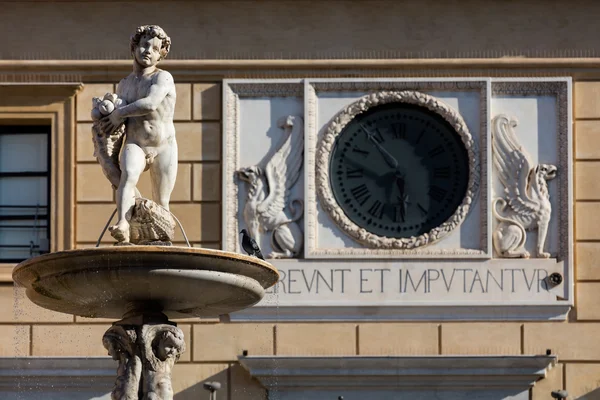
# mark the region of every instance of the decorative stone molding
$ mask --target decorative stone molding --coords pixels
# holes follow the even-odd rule
[[[323,80],[316,79],[307,81],[305,90],[306,154],[307,173],[306,208],[305,254],[307,258],[330,257],[358,257],[362,256],[383,257],[414,256],[428,258],[460,257],[473,258],[488,258],[492,255],[488,238],[487,166],[487,159],[488,101],[488,81],[484,79],[444,80],[433,79],[389,80],[347,80],[337,79]],[[406,91],[475,91],[480,94],[479,113],[480,111],[479,147],[475,149],[475,143],[466,129],[464,137],[471,145],[467,147],[471,172],[467,196],[455,214],[438,230],[432,230],[429,234],[410,239],[376,238],[347,219],[341,210],[336,210],[334,200],[323,170],[323,148],[330,152],[333,138],[353,116],[376,104],[385,104],[381,101],[395,101],[387,93],[382,100],[376,98],[359,105],[361,100],[341,111],[330,124],[330,128],[322,132],[323,140],[317,141],[319,127],[317,123],[318,109],[317,105],[318,93],[331,92],[402,93]],[[479,249],[437,249],[425,247],[419,247],[444,237],[464,219],[470,207],[474,207],[477,201],[481,211],[481,237]],[[317,192],[327,212],[341,229],[363,244],[367,243],[371,248],[320,248],[317,239]],[[455,126],[457,112],[440,102],[436,103],[424,99],[423,106],[442,112],[442,116]],[[413,104],[418,104],[420,100],[413,98]],[[327,202],[328,197],[333,203]]]
[[[289,390],[337,390],[341,389],[362,390],[433,389],[438,390],[461,388],[471,390],[489,389],[491,387],[506,389],[511,388],[527,390],[533,386],[535,382],[546,377],[547,373],[557,362],[557,356],[421,356],[387,357],[354,356],[346,357],[295,357],[275,356],[239,357],[240,364],[267,389],[279,392],[285,392]]]
[[[364,92],[390,91],[417,90],[422,92],[443,90],[446,91],[480,91],[486,89],[487,83],[485,79],[451,79],[441,80],[438,78],[408,78],[404,80],[380,79],[381,80],[357,79],[353,80],[339,79],[324,80],[320,79],[311,79],[309,83],[313,86],[316,92],[348,91],[355,92],[366,91]]]
[[[480,170],[478,160],[478,150],[466,124],[458,112],[434,97],[417,91],[379,91],[365,96],[342,109],[330,123],[318,144],[315,163],[316,173],[316,186],[321,205],[333,220],[342,230],[361,243],[371,248],[403,249],[410,250],[431,244],[445,237],[462,223],[477,195],[480,177]],[[373,107],[394,102],[405,103],[423,107],[439,115],[450,124],[461,138],[468,154],[469,170],[469,179],[466,193],[462,202],[451,217],[439,226],[426,233],[408,238],[401,238],[383,237],[372,233],[359,226],[348,218],[337,202],[333,194],[329,173],[329,165],[332,151],[335,145],[336,139],[343,130],[356,116],[365,112]]]
[[[239,96],[244,97],[300,97],[303,93],[303,89],[302,85],[294,81],[282,81],[278,82],[236,83],[231,83],[229,86],[232,91]]]
[[[301,306],[288,307],[277,306],[275,310],[271,307],[253,307],[243,311],[231,314],[231,321],[246,322],[268,321],[276,323],[284,321],[325,322],[357,321],[364,322],[386,322],[435,321],[551,321],[566,321],[570,308],[569,302],[560,302],[555,305],[547,305],[513,304],[509,305],[497,304],[487,304],[483,306],[441,304],[410,306],[395,305],[389,306]]]

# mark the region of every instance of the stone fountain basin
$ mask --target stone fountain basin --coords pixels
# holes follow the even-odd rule
[[[42,255],[25,261],[16,266],[13,275],[14,281],[25,288],[28,299],[43,308],[84,317],[122,318],[137,311],[161,312],[170,318],[213,317],[247,308],[257,303],[263,298],[265,289],[271,287],[278,281],[279,275],[275,267],[257,258],[235,253],[201,248],[145,246],[114,246],[64,251]]]

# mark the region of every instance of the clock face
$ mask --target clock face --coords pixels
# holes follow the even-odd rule
[[[452,216],[465,197],[469,181],[469,167],[468,154],[461,138],[447,121],[436,113],[420,106],[397,102],[374,106],[356,117],[339,133],[331,154],[329,175],[334,196],[339,206],[351,221],[375,235],[396,238],[406,238],[421,235],[442,224]]]

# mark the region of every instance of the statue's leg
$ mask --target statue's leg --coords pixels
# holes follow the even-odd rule
[[[543,258],[550,258],[550,253],[544,251],[544,247],[546,239],[548,228],[548,221],[540,221],[538,224],[537,250],[538,257]]]
[[[121,180],[117,192],[118,223],[110,228],[111,233],[114,238],[121,242],[129,242],[129,223],[127,219],[131,215],[131,211],[135,203],[135,188],[141,174],[144,170],[146,163],[144,151],[137,144],[127,143],[123,148],[120,159],[121,175]]]
[[[153,200],[168,210],[169,206],[170,197],[173,190],[177,174],[178,152],[177,144],[174,137],[171,142],[160,149],[154,160],[150,166],[150,170],[152,185],[152,192]]]
[[[513,258],[528,258],[530,255],[524,248],[521,243],[523,236],[523,231],[517,225],[511,224],[513,225],[503,226],[497,229],[493,236],[495,249],[502,257]]]
[[[117,378],[111,394],[111,400],[138,400],[138,394],[140,386],[140,381],[142,369],[142,364],[136,348],[136,334],[134,329],[120,326],[113,326],[108,329],[103,338],[103,343],[109,354],[115,360],[119,361],[117,373]]]
[[[274,251],[269,254],[269,258],[290,258],[294,256],[293,250],[296,239],[292,233],[289,226],[291,224],[283,224],[278,227],[273,231],[272,235],[272,243],[274,246]]]

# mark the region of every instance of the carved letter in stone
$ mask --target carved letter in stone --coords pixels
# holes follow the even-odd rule
[[[547,181],[556,178],[557,168],[553,165],[543,164],[533,165],[528,154],[518,141],[513,128],[517,126],[517,121],[504,115],[497,115],[492,122],[492,135],[493,161],[499,178],[504,187],[503,196],[494,199],[492,209],[494,217],[499,221],[493,236],[494,248],[500,257],[518,257],[527,258],[531,255],[525,250],[526,231],[537,229],[538,233],[536,251],[539,258],[549,258],[550,254],[543,251],[551,214],[551,207]]]
[[[303,159],[304,140],[303,121],[301,117],[292,115],[281,118],[278,122],[278,126],[283,129],[284,135],[283,143],[268,162],[264,168],[258,165],[240,169],[237,173],[240,179],[247,182],[248,190],[245,206],[243,212],[244,219],[252,237],[258,241],[262,232],[271,232],[271,245],[274,250],[268,257],[273,258],[286,258],[297,257],[300,253],[303,243],[303,234],[297,221],[303,216],[303,200],[297,198],[288,203],[290,190],[298,180],[302,169]],[[289,206],[290,218],[286,215],[285,210]]]
[[[130,47],[133,58],[133,72],[119,83],[116,94],[108,93],[102,98],[93,98],[92,118],[94,122],[92,130],[96,156],[106,176],[116,190],[118,222],[108,230],[119,243],[148,244],[169,244],[174,235],[174,220],[168,211],[170,197],[176,179],[178,154],[173,117],[176,98],[175,86],[171,73],[157,68],[159,61],[166,57],[170,49],[171,40],[161,27],[153,25],[139,26],[131,38]],[[140,176],[145,170],[150,170],[153,200],[159,205],[138,210],[140,194],[136,188]],[[146,218],[149,210],[159,211],[160,207],[168,212],[151,213],[151,218]],[[132,217],[138,225],[135,232],[131,232]],[[142,218],[146,226],[138,226]]]

